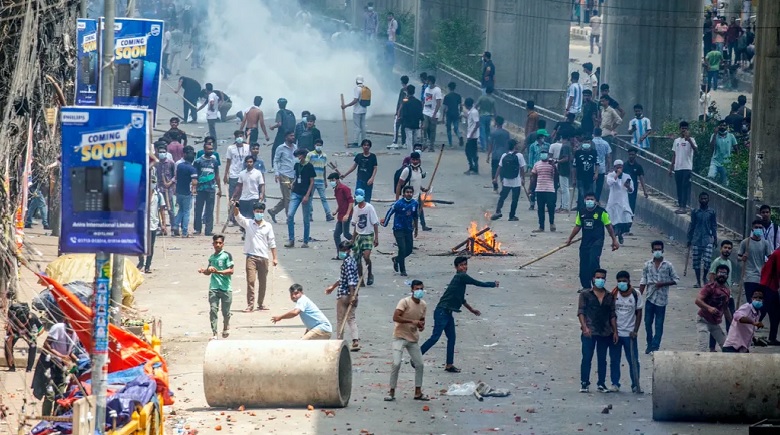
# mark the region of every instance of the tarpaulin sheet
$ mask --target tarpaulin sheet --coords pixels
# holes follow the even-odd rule
[[[47,266],[45,271],[46,275],[61,283],[70,283],[76,281],[81,281],[90,283],[94,283],[95,273],[95,255],[87,254],[67,254],[59,257],[53,261]],[[124,261],[124,268],[123,283],[122,292],[124,305],[131,305],[133,293],[143,282],[143,276],[135,266],[134,261]]]

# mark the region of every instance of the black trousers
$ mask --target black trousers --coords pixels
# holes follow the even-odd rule
[[[198,95],[184,95],[183,108],[183,118],[182,122],[188,122],[188,115],[191,115],[192,122],[197,122],[197,110],[193,106],[198,100]]]
[[[501,191],[497,205],[496,212],[497,214],[500,213],[505,201],[511,191],[512,197],[510,209],[510,217],[515,217],[516,215],[517,205],[521,190],[521,187],[511,187],[503,186]]]
[[[351,240],[351,221],[342,222],[341,220],[337,218],[333,235],[337,253],[338,253],[340,243],[344,240]]]
[[[500,160],[500,156],[498,159],[494,158],[491,159],[491,177],[494,191],[498,189],[498,184],[496,181],[496,176],[498,169]]]
[[[539,228],[544,229],[545,227],[545,205],[549,216],[549,222],[551,226],[554,225],[555,212],[556,194],[555,192],[541,192],[537,191],[536,193],[537,211],[539,224]]]
[[[691,185],[691,170],[675,170],[675,176],[677,195],[679,206],[680,208],[684,208],[688,206],[688,201],[690,197]]]
[[[154,253],[154,248],[156,240],[157,231],[151,231],[151,236],[149,248],[149,253],[146,257],[144,263],[144,255],[138,255],[138,261],[137,268],[141,269],[142,265],[146,269],[150,269]]]
[[[478,144],[477,139],[468,139],[466,143],[465,150],[469,168],[469,170],[475,173],[478,173],[478,153],[477,148]]]
[[[591,280],[593,276],[593,272],[600,267],[600,259],[603,249],[603,240],[601,244],[589,245],[580,244],[579,255],[579,263],[580,261],[579,275],[582,288],[591,288]]]
[[[394,230],[393,232],[398,248],[398,253],[396,257],[396,261],[399,267],[399,271],[402,273],[406,273],[405,260],[412,252],[413,248],[413,231],[409,230]]]

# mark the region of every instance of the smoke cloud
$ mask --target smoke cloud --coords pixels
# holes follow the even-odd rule
[[[367,49],[367,42],[360,41],[359,34],[342,34],[334,38],[318,24],[312,24],[310,16],[301,12],[295,0],[232,0],[223,2],[209,2],[206,66],[205,80],[227,93],[234,102],[233,111],[242,110],[250,106],[254,96],[259,94],[264,99],[262,107],[267,117],[272,117],[277,109],[276,100],[282,96],[288,100],[288,108],[299,117],[302,110],[308,110],[322,120],[341,120],[340,93],[344,93],[345,103],[353,99],[356,76],[363,75],[365,85],[372,89],[372,103],[368,111],[368,116],[394,113],[397,90],[384,90],[379,76],[391,76],[393,72],[379,70],[376,51],[381,51],[382,42],[372,42],[368,45],[377,50]],[[351,107],[346,115],[351,119]]]

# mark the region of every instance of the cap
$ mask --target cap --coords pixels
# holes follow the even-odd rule
[[[362,84],[364,83],[364,79],[362,75],[357,75],[355,81],[356,79],[356,83],[361,84]]]
[[[549,134],[546,129],[540,129],[536,132],[538,136],[549,136]]]
[[[623,166],[624,162],[622,160],[618,159],[613,162],[613,166]]]
[[[359,188],[355,190],[355,195],[358,196],[365,196],[365,191],[363,190],[365,189]]]

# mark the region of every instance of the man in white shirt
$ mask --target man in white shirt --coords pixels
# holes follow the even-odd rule
[[[478,158],[477,149],[478,143],[480,118],[478,110],[474,106],[474,102],[473,98],[469,97],[465,99],[464,103],[467,113],[466,117],[467,119],[466,144],[465,151],[467,158],[469,169],[464,173],[465,175],[478,174]]]
[[[590,61],[583,64],[583,70],[585,73],[585,79],[583,80],[582,87],[583,91],[586,90],[591,90],[592,95],[598,95],[598,79],[593,71],[593,65]]]
[[[639,372],[640,368],[637,344],[637,334],[641,323],[642,313],[644,306],[644,299],[641,293],[632,287],[630,283],[630,274],[626,271],[621,271],[616,274],[617,285],[612,293],[614,297],[615,305],[616,322],[618,333],[618,341],[610,347],[610,373],[612,386],[610,392],[618,392],[620,387],[621,369],[620,370],[622,354],[624,353],[628,362],[632,393],[642,394],[642,390],[639,383]]]
[[[269,261],[273,262],[274,268],[278,264],[275,238],[272,225],[264,220],[265,203],[255,202],[252,207],[253,211],[253,218],[247,218],[241,215],[237,207],[233,207],[233,212],[237,221],[246,233],[244,244],[244,252],[246,256],[247,300],[247,306],[244,312],[252,312],[254,308],[255,296],[254,290],[256,278],[258,282],[257,310],[265,310],[269,308],[263,304],[266,292],[267,276],[269,268]]]
[[[342,109],[346,109],[348,107],[354,106],[353,113],[353,120],[355,135],[352,145],[356,147],[366,138],[366,127],[365,122],[367,111],[367,107],[362,104],[366,104],[361,98],[364,86],[364,79],[362,75],[358,75],[356,78],[356,86],[353,91],[353,100],[349,103],[340,105]],[[370,104],[370,99],[367,103]]]
[[[567,98],[566,113],[578,114],[580,112],[582,105],[582,87],[579,83],[579,71],[575,71],[571,73],[571,82],[567,92]]]
[[[430,152],[434,151],[434,145],[436,137],[436,133],[443,97],[440,87],[436,85],[436,79],[432,74],[427,77],[428,82],[428,86],[425,90],[423,104],[424,126],[424,135],[427,140],[428,148]]]
[[[198,112],[208,105],[206,115],[209,131],[209,135],[216,140],[217,139],[217,135],[215,126],[218,119],[220,119],[219,106],[219,98],[214,91],[212,83],[206,83],[205,90],[206,100],[198,108]]]
[[[243,162],[245,169],[240,171],[236,180],[236,187],[234,191],[230,196],[232,201],[238,204],[239,211],[242,216],[249,218],[253,218],[253,205],[257,202],[263,202],[265,198],[265,188],[264,175],[259,169],[255,168],[255,158],[252,154],[244,157]]]
[[[711,103],[711,98],[709,86],[706,84],[702,84],[700,89],[700,93],[698,109],[698,115],[699,121],[704,121],[709,118],[709,107]]]
[[[396,42],[397,33],[398,29],[398,23],[394,16],[393,12],[388,12],[388,24],[387,28],[388,40],[392,42]]]
[[[629,127],[629,132],[632,136],[631,143],[640,148],[645,150],[650,148],[648,136],[649,136],[652,129],[650,120],[643,115],[643,106],[639,104],[634,105],[635,118],[630,120]]]
[[[226,166],[223,178],[223,183],[228,185],[228,196],[233,199],[240,172],[242,171],[244,159],[249,153],[248,148],[245,144],[244,132],[241,129],[234,131],[234,143],[228,147],[226,161]],[[230,215],[228,216],[232,227],[235,225],[235,219]]]
[[[674,212],[678,214],[683,214],[687,213],[687,208],[691,187],[691,176],[694,154],[697,149],[697,145],[694,139],[690,135],[688,121],[681,121],[679,125],[680,129],[680,136],[673,142],[673,157],[670,165],[669,172],[670,177],[674,174],[677,190],[678,204],[679,208]]]
[[[526,162],[521,152],[519,152],[519,144],[515,139],[511,139],[509,142],[510,151],[501,156],[496,177],[496,182],[500,179],[502,187],[497,205],[495,214],[491,216],[491,220],[498,220],[503,216],[501,212],[504,202],[511,191],[512,194],[509,221],[518,221],[516,214],[519,196],[524,182],[524,169],[526,166]]]
[[[589,56],[592,56],[594,44],[598,47],[599,53],[600,55],[602,51],[600,41],[601,32],[602,24],[602,19],[599,15],[599,13],[597,10],[593,10],[593,14],[590,20],[591,33],[590,40],[590,51]]]

